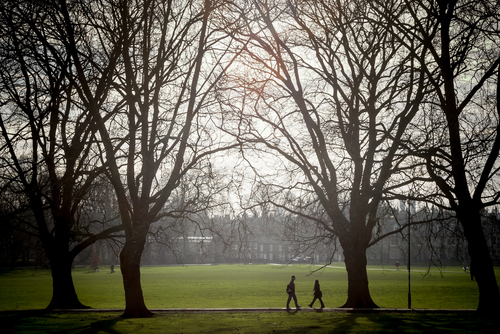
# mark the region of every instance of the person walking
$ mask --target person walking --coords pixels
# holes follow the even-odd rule
[[[291,310],[290,309],[289,305],[292,298],[293,298],[297,310],[301,309],[297,302],[297,298],[295,292],[295,286],[294,279],[295,281],[295,276],[292,276],[291,279],[290,283],[287,285],[287,289],[288,297],[286,308],[287,310]]]
[[[322,299],[322,293],[320,289],[320,287],[319,280],[316,280],[315,283],[313,290],[314,297],[313,301],[309,305],[309,307],[313,307],[313,305],[317,298],[321,303],[321,308],[323,308],[325,307],[323,302]]]

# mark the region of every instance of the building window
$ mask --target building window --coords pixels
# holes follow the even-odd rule
[[[263,244],[260,244],[260,250],[262,253],[264,246]]]
[[[269,246],[269,251],[272,252],[273,250],[273,246],[271,243]]]
[[[279,248],[279,252],[282,252],[282,246],[280,243]]]

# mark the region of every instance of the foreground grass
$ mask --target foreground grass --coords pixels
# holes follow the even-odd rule
[[[157,314],[153,318],[143,319],[121,319],[118,313],[89,313],[81,314],[17,312],[0,313],[3,330],[9,333],[151,333],[496,333],[499,324],[490,319],[483,319],[474,314],[423,314],[373,314],[317,312],[240,313],[190,314]]]
[[[305,306],[313,300],[311,294],[315,278],[320,280],[326,307],[340,307],[347,299],[347,277],[345,269],[341,265],[310,275],[310,268],[306,266],[234,265],[219,265],[215,266],[185,266],[141,267],[141,277],[146,305],[150,308],[173,308],[284,307],[286,302],[285,287],[292,274],[297,276],[296,287],[299,304]],[[462,272],[460,267],[450,267],[441,273],[436,269],[425,275],[422,268],[416,268],[411,277],[412,308],[421,309],[476,309],[478,302],[478,292],[477,283],[470,280],[470,276]],[[50,272],[46,270],[20,269],[0,272],[0,310],[24,310],[45,308],[50,301],[52,288]],[[94,308],[122,309],[125,305],[122,278],[119,269],[112,275],[103,267],[101,272],[93,272],[88,268],[78,268],[72,271],[76,289],[81,302]],[[370,266],[368,272],[372,298],[382,308],[407,308],[408,284],[408,272],[403,270],[395,271],[379,266]]]
[[[52,280],[49,271],[44,270],[20,269],[0,272],[0,310],[15,310],[0,313],[2,332],[13,333],[211,333],[440,333],[493,333],[498,331],[498,324],[487,318],[481,319],[474,313],[383,313],[289,312],[226,313],[176,314],[159,313],[150,319],[122,319],[119,311],[108,313],[47,313],[43,311],[19,311],[45,308],[50,301]],[[297,276],[296,285],[299,303],[304,306],[310,302],[314,279],[320,279],[326,307],[339,307],[346,301],[347,279],[345,269],[340,265],[311,275],[310,268],[306,266],[234,265],[213,266],[200,266],[142,267],[141,278],[146,304],[150,308],[205,308],[284,307],[286,302],[285,287],[292,274]],[[476,309],[478,301],[478,291],[476,282],[471,281],[469,275],[462,272],[460,267],[448,267],[445,272],[433,271],[426,275],[423,268],[413,268],[411,283],[413,308],[424,309]],[[122,309],[124,305],[122,277],[120,273],[111,274],[103,268],[101,272],[95,273],[86,268],[77,268],[73,273],[76,290],[82,302],[94,308]],[[368,272],[372,297],[381,308],[407,308],[408,274],[405,270],[396,271],[379,266],[370,266]]]

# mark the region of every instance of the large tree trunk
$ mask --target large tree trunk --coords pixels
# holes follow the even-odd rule
[[[55,256],[57,258],[49,259],[51,267],[53,283],[53,290],[52,299],[47,308],[51,310],[56,309],[88,309],[89,307],[82,304],[79,300],[74,287],[71,270],[72,264],[72,259],[64,258],[59,258]]]
[[[39,236],[44,248],[45,253],[49,261],[51,269],[53,290],[52,299],[46,309],[88,309],[89,307],[82,304],[79,300],[74,287],[72,276],[72,264],[75,257],[70,255],[69,246],[69,228],[70,224],[63,220],[55,220],[56,228],[54,238],[49,232],[43,214],[42,206],[39,202],[40,198],[35,198],[36,207],[40,210],[34,210],[39,226]]]
[[[353,246],[345,247],[342,245],[344,252],[346,268],[348,276],[348,297],[346,303],[341,307],[346,308],[379,308],[372,300],[369,290],[366,266],[367,266],[366,252],[366,248],[353,243]]]
[[[466,210],[461,210],[458,217],[464,229],[465,235],[468,242],[468,250],[471,260],[473,273],[478,285],[479,291],[479,302],[477,310],[483,313],[499,314],[500,310],[500,294],[494,271],[490,254],[483,231],[479,210],[473,210],[473,205],[468,205]]]
[[[144,301],[140,278],[140,264],[142,252],[146,241],[147,229],[143,232],[138,227],[126,241],[124,246],[120,254],[120,261],[125,293],[125,311],[122,317],[127,318],[138,318],[151,317],[153,314],[147,308]]]

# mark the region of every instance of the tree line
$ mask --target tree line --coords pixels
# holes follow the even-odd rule
[[[294,233],[311,230],[318,240],[338,240],[343,249],[348,277],[348,296],[344,307],[377,307],[368,289],[366,250],[372,243],[384,208],[398,201],[410,201],[453,213],[463,227],[480,293],[478,311],[498,310],[500,295],[481,222],[483,211],[498,204],[499,132],[500,5],[495,1],[396,0],[386,1],[301,0],[183,1],[137,0],[22,0],[5,2],[0,11],[0,126],[2,221],[38,237],[51,266],[54,293],[49,308],[81,308],[71,277],[71,264],[77,254],[99,240],[124,236],[120,257],[126,304],[124,317],[150,317],[140,286],[140,258],[152,224],[168,216],[181,224],[190,214],[224,209],[234,188],[242,209],[277,210],[288,212],[293,219],[281,226],[286,234],[291,223]],[[228,230],[209,224],[203,228],[222,235]],[[222,169],[230,169],[230,177],[221,177]]]

